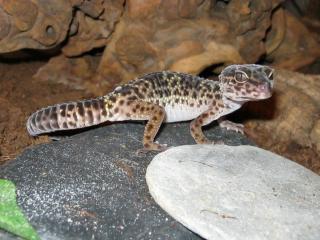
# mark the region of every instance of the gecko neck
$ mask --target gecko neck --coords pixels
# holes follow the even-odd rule
[[[231,110],[233,110],[229,112],[231,112],[240,109],[243,104],[247,102],[248,101],[242,100],[244,101],[240,101],[234,100],[230,98],[224,94],[222,94],[223,97],[222,98],[224,105],[225,103],[226,108]]]

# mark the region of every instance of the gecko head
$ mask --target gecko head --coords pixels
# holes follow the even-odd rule
[[[244,64],[242,65],[231,65],[227,67],[223,70],[219,76],[220,83],[224,96],[231,100],[240,102],[251,101],[270,98],[272,94],[273,84],[273,74],[274,70],[267,66],[252,64]]]

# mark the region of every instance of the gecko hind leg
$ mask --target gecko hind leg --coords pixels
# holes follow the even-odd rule
[[[148,121],[145,127],[143,138],[143,149],[137,151],[140,153],[150,151],[163,151],[167,149],[167,146],[154,142],[155,137],[165,117],[165,112],[164,108],[158,105],[151,103],[140,101],[135,101],[130,104],[131,111],[130,109],[131,120],[148,120]]]

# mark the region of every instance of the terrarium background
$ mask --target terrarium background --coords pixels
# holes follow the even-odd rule
[[[245,108],[230,117],[246,122],[247,135],[260,146],[295,160],[320,174],[320,93],[320,75],[305,75],[300,73],[320,74],[320,2],[316,0],[291,1],[269,0],[254,1],[246,0],[215,1],[203,0],[145,0],[101,0],[85,1],[81,0],[37,1],[17,0],[0,2],[0,60],[0,161],[5,161],[13,158],[29,145],[50,141],[45,135],[35,139],[28,136],[24,125],[29,114],[41,107],[61,102],[82,99],[106,94],[116,85],[125,82],[147,72],[157,71],[166,69],[192,73],[214,78],[223,66],[234,63],[258,63],[271,65],[277,68],[276,77],[276,91],[274,97],[267,101],[247,104]]]

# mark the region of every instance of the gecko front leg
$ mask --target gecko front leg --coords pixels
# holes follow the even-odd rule
[[[208,125],[209,124],[220,117],[220,109],[217,105],[217,107],[212,107],[208,109],[208,110],[204,112],[191,122],[190,127],[190,131],[192,136],[198,145],[199,144],[213,144],[217,143],[221,144],[223,142],[215,142],[211,140],[207,139],[202,130],[202,126]]]

